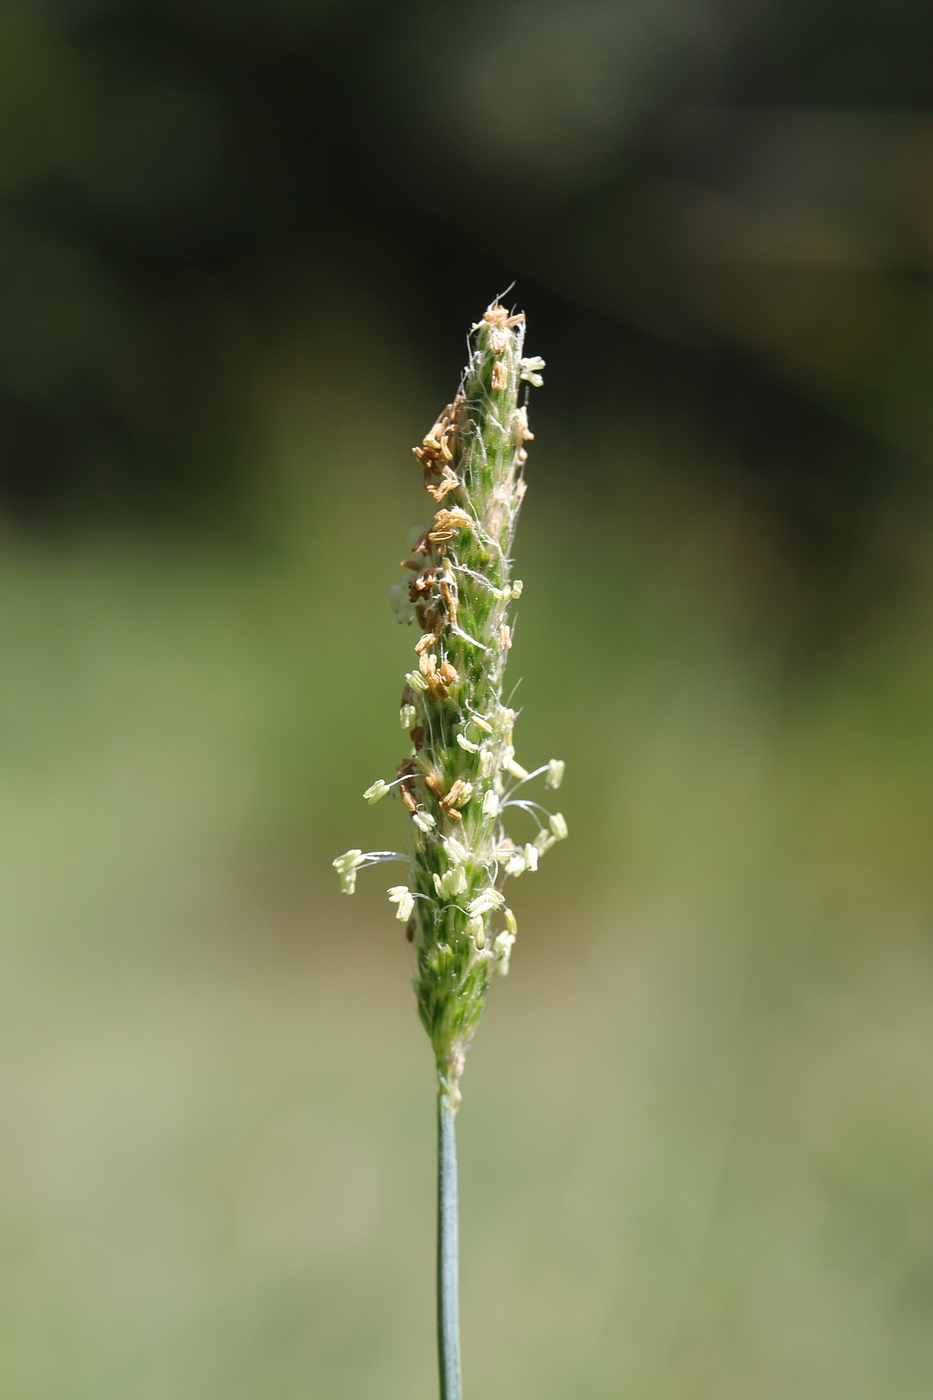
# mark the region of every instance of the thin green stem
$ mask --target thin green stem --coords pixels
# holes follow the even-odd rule
[[[438,1097],[438,1203],[437,1226],[437,1324],[440,1383],[440,1400],[462,1400],[459,1322],[458,1193],[455,1129],[456,1111],[442,1089]]]

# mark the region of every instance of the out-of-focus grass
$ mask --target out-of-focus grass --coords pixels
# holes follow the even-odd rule
[[[376,871],[352,902],[337,896],[328,860],[349,845],[397,844],[404,824],[392,803],[368,810],[358,794],[402,752],[394,708],[410,637],[396,628],[384,599],[419,497],[402,449],[421,423],[413,390],[410,423],[377,404],[336,403],[332,426],[312,431],[287,397],[270,409],[269,469],[289,510],[275,547],[248,559],[179,546],[6,547],[0,569],[0,808],[3,1136],[0,1158],[0,1392],[14,1400],[280,1400],[430,1397],[434,1391],[432,1302],[433,1116],[431,1060],[415,1017],[405,951]],[[569,759],[561,800],[573,837],[515,890],[520,935],[510,979],[498,987],[468,1067],[462,1123],[464,1348],[468,1393],[513,1400],[583,1396],[648,1400],[921,1400],[933,1367],[928,1315],[933,1288],[930,784],[933,731],[928,616],[920,606],[806,681],[779,683],[763,649],[742,645],[742,572],[721,565],[722,528],[700,520],[688,549],[662,508],[639,499],[612,513],[576,477],[575,493],[532,489],[519,542],[526,591],[514,655],[525,703],[519,757]]]

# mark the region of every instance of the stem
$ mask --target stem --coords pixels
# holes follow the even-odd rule
[[[458,1266],[458,1197],[455,1122],[456,1111],[442,1089],[438,1097],[438,1185],[437,1246],[437,1324],[440,1383],[440,1400],[462,1400],[461,1362],[460,1358]]]

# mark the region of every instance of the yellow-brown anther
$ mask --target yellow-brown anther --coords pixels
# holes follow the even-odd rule
[[[436,582],[437,572],[432,565],[421,570],[417,578],[411,581],[409,585],[409,597],[411,601],[415,602],[430,595]]]
[[[419,666],[427,684],[429,697],[433,700],[440,698],[446,699],[448,695],[443,676],[437,669],[437,654],[421,652]],[[422,638],[418,645],[422,645],[426,639]],[[431,642],[432,638],[428,636],[427,641]]]
[[[435,513],[435,530],[445,531],[449,530],[456,531],[460,529],[468,529],[472,527],[473,522],[470,516],[460,508],[456,507],[452,509],[442,509]]]
[[[449,448],[446,440],[436,444],[426,438],[424,447],[411,449],[421,462],[426,473],[440,474],[444,466],[453,459],[453,455]]]
[[[464,402],[463,396],[458,395],[452,404],[448,404],[430,431],[423,440],[422,446],[414,448],[413,452],[422,464],[427,475],[432,474],[441,475],[454,458],[453,446]],[[447,486],[444,494],[453,487]]]
[[[483,321],[491,325],[498,326],[513,327],[525,319],[525,313],[509,315],[508,310],[496,301],[484,312]],[[482,323],[477,323],[472,329],[479,329]]]
[[[399,783],[400,795],[407,808],[412,812],[417,810],[417,802],[414,794],[415,790],[414,774],[415,770],[414,760],[409,758],[404,760],[395,767],[396,777],[405,780]]]
[[[411,559],[407,559],[400,561],[399,567],[409,569],[417,573],[421,570],[422,566],[419,562]]]
[[[457,532],[461,529],[471,528],[473,522],[466,512],[458,508],[438,510],[435,516],[435,524],[428,534],[428,539],[435,544],[445,544],[456,537]]]
[[[509,379],[507,366],[502,361],[497,361],[492,365],[491,376],[491,386],[493,390],[498,391],[505,390],[508,386]]]
[[[446,796],[442,799],[440,804],[445,813],[455,819],[459,817],[459,808],[463,807],[473,794],[473,788],[471,784],[461,779],[456,779]]]
[[[437,450],[444,428],[443,415],[435,423],[430,431],[423,439],[423,447],[430,452]]]
[[[453,453],[450,447],[450,440],[453,435],[453,430],[443,431],[440,424],[436,424],[431,433],[424,438],[422,446],[413,448],[413,452],[427,469],[439,471],[440,467],[432,464],[449,462],[453,460]]]
[[[439,590],[446,607],[448,620],[452,625],[456,620],[458,606],[457,599],[452,590],[449,583],[443,578],[439,585]]]
[[[426,774],[424,780],[426,785],[439,802],[443,803],[445,796],[444,790],[440,782],[434,774]]]
[[[415,645],[416,654],[422,656],[429,648],[437,643],[443,631],[445,622],[439,611],[433,607],[425,609],[422,605],[416,605],[416,611],[424,628],[424,634]]]
[[[511,648],[512,644],[511,633],[509,626],[503,623],[499,629],[499,645],[503,650]]]
[[[434,485],[425,480],[425,488],[438,504],[446,495],[459,487],[460,483],[457,477],[446,463],[442,470],[442,479],[440,483]]]
[[[520,431],[520,436],[523,441],[534,440],[534,434],[529,430],[527,410],[526,406],[522,406],[516,410],[516,417]]]
[[[438,673],[443,683],[447,686],[455,685],[459,680],[459,676],[455,668],[449,662],[445,661],[440,667]]]

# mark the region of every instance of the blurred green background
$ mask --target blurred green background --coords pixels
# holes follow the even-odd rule
[[[491,1400],[926,1400],[933,1384],[933,868],[933,110],[933,11],[916,0],[565,0],[391,0],[26,0],[0,7],[0,1077],[0,1393],[14,1400],[426,1400],[433,1395],[433,1100],[431,1056],[415,1016],[407,955],[377,870],[347,902],[329,864],[346,847],[396,845],[402,815],[358,796],[402,756],[395,708],[413,637],[394,622],[387,598],[410,527],[427,513],[411,451],[456,386],[467,326],[514,277],[533,352],[548,359],[517,554],[526,587],[512,666],[523,679],[519,758],[568,760],[562,803],[573,837],[515,890],[520,942],[469,1059],[460,1125],[466,1394]]]

